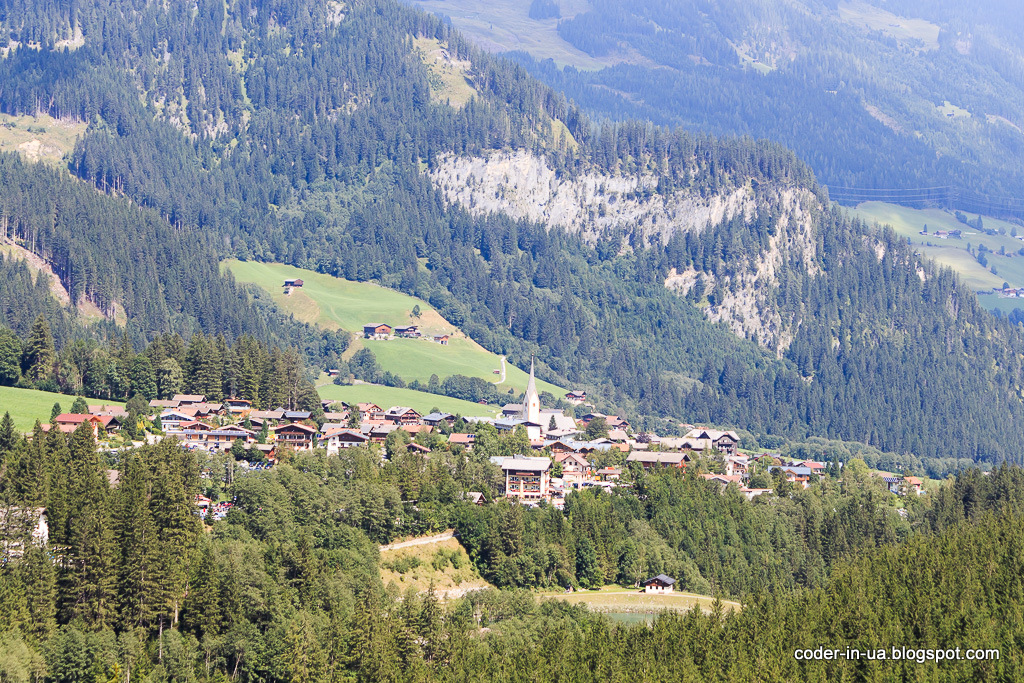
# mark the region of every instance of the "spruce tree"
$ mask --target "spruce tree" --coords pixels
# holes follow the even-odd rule
[[[10,415],[9,411],[5,411],[3,418],[0,421],[0,454],[9,450],[16,444],[18,436],[13,420]]]
[[[22,365],[26,370],[26,375],[33,381],[38,382],[52,378],[57,358],[53,339],[48,322],[41,313],[33,323],[28,340],[24,348]]]
[[[69,413],[76,414],[89,414],[89,409],[88,404],[85,398],[81,396],[78,396],[73,403]]]

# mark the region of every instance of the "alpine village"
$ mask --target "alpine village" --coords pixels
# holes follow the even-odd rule
[[[0,0],[0,683],[608,683],[1024,680],[1024,247],[1024,11],[1004,0],[672,0],[197,0],[188,3]]]

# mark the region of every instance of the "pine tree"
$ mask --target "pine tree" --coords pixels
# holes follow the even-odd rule
[[[114,496],[115,500],[113,523],[115,537],[118,548],[117,591],[119,622],[124,628],[151,627],[156,621],[156,617],[163,603],[158,575],[162,571],[158,532],[151,509],[150,494],[152,483],[141,455],[137,451],[129,456],[124,464],[118,488]]]
[[[14,446],[18,437],[13,420],[10,415],[9,411],[5,411],[3,418],[0,421],[0,453],[6,452]]]
[[[69,413],[74,414],[89,414],[89,407],[87,402],[84,397],[78,396],[73,403]]]
[[[109,519],[108,501],[109,489],[105,473],[100,464],[91,424],[83,423],[72,434],[69,447],[68,478],[68,511],[66,545],[59,578],[60,612],[63,620],[68,621],[79,618],[88,626],[98,628],[111,624],[114,619],[113,577],[114,573],[114,541]]]
[[[56,364],[57,357],[49,324],[41,313],[36,319],[32,326],[29,337],[24,349],[22,366],[26,369],[26,375],[32,380],[38,382],[52,378]]]
[[[51,410],[50,419],[51,424],[55,421],[58,416],[62,414],[62,408],[60,402],[55,402]]]

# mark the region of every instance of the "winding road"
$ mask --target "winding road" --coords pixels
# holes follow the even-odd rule
[[[503,354],[500,359],[501,365],[501,380],[494,382],[496,385],[503,384],[506,379],[506,358]]]

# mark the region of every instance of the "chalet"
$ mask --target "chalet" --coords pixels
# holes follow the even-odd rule
[[[154,399],[149,402],[149,408],[172,409],[178,408],[180,404],[180,401],[172,399]]]
[[[760,495],[771,494],[772,489],[768,488],[749,488],[745,486],[741,486],[740,491],[749,501]]]
[[[229,398],[224,401],[224,406],[229,414],[240,414],[252,409],[252,404],[249,400],[234,398]]]
[[[475,442],[476,435],[473,433],[453,433],[448,436],[448,443],[451,445],[462,445],[467,451],[471,450]]]
[[[530,457],[517,456],[502,459],[501,467],[505,476],[505,494],[507,498],[515,498],[521,500],[538,500],[550,498],[550,477],[551,461],[544,457]]]
[[[724,458],[724,462],[727,475],[744,475],[748,473],[750,468],[748,459],[744,456],[728,456]]]
[[[180,410],[164,410],[159,417],[161,429],[165,432],[172,432],[180,428],[180,425],[194,421],[194,415],[190,415]]]
[[[286,279],[283,286],[286,288],[290,288],[294,287],[296,288],[300,288],[304,286],[304,281],[301,279]]]
[[[735,456],[737,453],[739,438],[736,432],[696,428],[688,432],[684,437],[694,445],[693,450],[717,450],[728,456]],[[697,448],[698,444],[702,448]]]
[[[600,418],[607,419],[608,416],[601,413],[591,412],[581,417],[580,420],[584,425],[588,424],[595,419]]]
[[[430,453],[432,449],[417,443],[414,442],[407,444],[406,448],[410,452],[419,453],[417,454],[425,455]]]
[[[437,335],[433,337],[433,341],[441,345],[448,345],[449,343],[450,336],[446,334],[441,335]]]
[[[367,434],[371,442],[376,443],[383,443],[391,432],[401,429],[401,425],[394,423],[383,423],[371,425],[364,432],[361,425],[361,433]]]
[[[542,434],[542,427],[540,424],[519,418],[504,418],[493,421],[495,428],[500,432],[513,432],[516,428],[521,426],[526,429],[528,437],[531,441],[540,439]]]
[[[185,406],[200,403],[204,403],[207,398],[203,395],[192,395],[178,394],[172,397],[172,400],[177,401],[178,403],[177,407]]]
[[[467,492],[465,495],[466,499],[470,501],[474,505],[480,506],[485,504],[485,500],[483,492]]]
[[[581,482],[585,480],[590,479],[593,468],[590,462],[586,458],[579,454],[571,452],[566,452],[555,456],[555,462],[561,463],[562,467],[562,478],[567,484],[575,482]]]
[[[402,406],[396,406],[389,409],[384,415],[384,420],[402,425],[410,425],[420,423],[421,416],[418,412],[411,408]]]
[[[108,415],[103,416],[84,414],[74,414],[64,413],[57,416],[52,422],[63,431],[72,431],[78,427],[81,423],[91,423],[94,437],[99,438],[100,436],[116,432],[120,427],[120,421],[115,417]]]
[[[316,436],[317,430],[313,427],[299,423],[289,423],[274,427],[272,430],[276,444],[280,447],[285,446],[293,448],[297,450],[311,450]]]
[[[788,482],[796,484],[805,489],[810,486],[812,476],[820,476],[809,468],[794,466],[780,466],[772,465],[767,468],[768,473],[770,474],[777,470],[781,471]]]
[[[514,417],[522,414],[523,408],[521,404],[511,403],[503,406],[502,411],[502,417]]]
[[[241,439],[244,443],[249,444],[255,440],[255,433],[237,425],[230,425],[224,427],[205,430],[205,445],[207,449],[212,451],[217,450],[225,451],[230,449],[236,440]]]
[[[254,420],[275,422],[283,420],[285,411],[283,410],[268,410],[264,411],[254,410],[249,413],[248,417],[251,423]]]
[[[342,412],[325,412],[322,418],[326,421],[337,422],[349,420],[350,414],[347,410]]]
[[[923,492],[922,487],[923,483],[920,478],[911,476],[906,477],[896,476],[882,476],[883,481],[886,483],[890,492],[897,495],[905,495],[909,493],[920,496]]]
[[[123,422],[124,418],[127,418],[129,414],[125,408],[119,406],[97,405],[91,405],[87,407],[90,415],[103,416],[108,415],[117,418]]]
[[[645,452],[641,451],[630,453],[626,460],[627,463],[636,462],[640,464],[646,469],[650,469],[658,467],[686,467],[692,460],[691,456],[686,452]]]
[[[610,428],[615,429],[627,430],[631,428],[630,424],[627,419],[611,416],[606,418],[606,422]]]
[[[417,325],[409,325],[407,326],[396,326],[394,329],[394,334],[399,337],[406,338],[420,338],[422,335]]]
[[[383,323],[368,323],[363,326],[364,339],[378,339],[376,340],[388,339],[392,333],[392,327]]]
[[[368,445],[369,441],[369,437],[356,430],[344,428],[330,430],[322,436],[322,443],[324,443],[328,454],[336,454],[339,450]]]
[[[357,403],[355,407],[363,418],[364,419],[373,421],[384,420],[385,412],[381,407],[374,403]]]
[[[196,416],[205,418],[214,415],[221,414],[224,406],[220,403],[199,402],[185,406],[187,409],[193,411]]]
[[[573,405],[579,405],[585,402],[587,395],[585,391],[577,390],[566,392],[565,397],[566,401]]]
[[[433,426],[422,424],[405,424],[400,426],[399,428],[413,436],[423,433],[424,434],[428,434],[432,432],[434,428]]]
[[[616,481],[621,478],[622,471],[620,468],[608,466],[597,470],[596,476],[599,481],[606,481],[604,482]]]
[[[442,422],[446,423],[450,426],[455,422],[455,415],[448,413],[439,412],[437,413],[432,413],[422,417],[422,421],[425,425],[429,425],[435,427],[439,426]]]
[[[718,483],[723,490],[731,483],[742,486],[742,477],[738,475],[707,474],[703,474],[702,477],[708,481]]]
[[[671,593],[674,589],[675,579],[663,574],[660,574],[645,581],[641,584],[646,593]]]
[[[538,421],[542,426],[546,433],[556,432],[558,436],[565,436],[579,432],[575,418],[565,415],[560,409],[541,409]],[[551,429],[552,420],[554,423],[554,429]]]
[[[311,419],[311,411],[284,411],[283,416],[283,420],[290,422],[301,422],[305,420]]]
[[[907,476],[905,479],[908,491],[913,493],[916,495],[920,495],[924,493],[923,488],[923,482],[920,478],[912,476]]]

